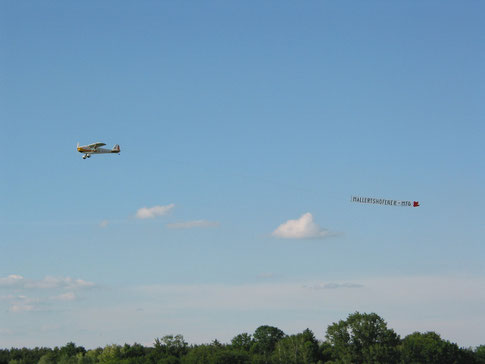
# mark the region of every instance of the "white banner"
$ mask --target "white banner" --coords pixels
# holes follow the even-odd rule
[[[393,200],[389,199],[379,198],[372,198],[366,197],[352,196],[351,198],[351,202],[363,203],[370,204],[375,204],[391,206],[415,207],[419,207],[420,205],[418,201]]]

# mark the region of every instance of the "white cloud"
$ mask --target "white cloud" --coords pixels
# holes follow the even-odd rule
[[[279,226],[273,231],[272,236],[280,238],[292,239],[315,238],[323,238],[331,235],[328,230],[323,229],[316,224],[313,220],[312,214],[308,212],[304,214],[299,218],[294,220],[289,220]]]
[[[181,222],[167,224],[166,226],[169,228],[174,229],[181,229],[200,228],[215,227],[219,226],[219,223],[217,222],[208,221],[204,220],[197,220],[193,221]]]
[[[67,289],[77,289],[82,288],[93,287],[95,283],[85,281],[81,279],[73,279],[69,277],[52,277],[48,276],[43,279],[39,281],[32,281],[26,282],[25,287],[26,288],[52,289],[60,288]]]
[[[26,312],[35,310],[33,305],[19,304],[13,304],[9,309],[10,312]]]
[[[4,301],[6,301],[10,306],[8,310],[9,312],[13,312],[15,313],[31,311],[36,310],[35,304],[39,303],[42,300],[38,298],[33,298],[23,295],[10,295],[4,297]]]
[[[23,276],[13,274],[4,278],[0,277],[0,287],[5,287],[16,286],[23,283],[25,281]]]
[[[437,331],[443,338],[456,342],[461,346],[477,346],[485,341],[485,316],[483,309],[485,302],[485,276],[400,276],[364,277],[360,274],[343,278],[319,277],[315,280],[270,281],[248,284],[158,285],[139,287],[120,287],[113,296],[85,296],[82,306],[73,301],[55,301],[50,291],[48,297],[39,302],[23,300],[17,295],[9,303],[8,308],[0,301],[0,312],[8,311],[11,321],[1,321],[0,326],[11,330],[26,326],[30,330],[20,336],[4,335],[3,346],[40,345],[53,346],[70,332],[74,332],[84,345],[94,347],[114,342],[146,342],[162,335],[181,332],[189,343],[211,342],[215,338],[226,343],[239,332],[253,332],[259,325],[266,324],[278,327],[288,334],[300,332],[306,328],[311,329],[319,339],[323,339],[327,325],[347,317],[352,312],[376,312],[402,337],[414,331]],[[64,330],[53,330],[62,335],[59,339],[39,332],[39,325],[48,321],[50,325],[63,325]],[[33,320],[29,311],[35,312],[36,317],[42,317],[43,312],[49,312],[48,320]],[[355,284],[363,284],[361,288],[344,287]],[[338,289],[330,289],[333,285],[344,286]],[[69,304],[69,310],[61,309]]]
[[[62,294],[61,294],[57,296],[52,297],[53,300],[66,301],[73,301],[78,297],[72,292],[67,292]]]
[[[168,205],[164,206],[159,205],[148,208],[149,207],[144,207],[139,209],[136,214],[136,218],[140,219],[144,219],[155,218],[156,216],[160,216],[168,214],[175,206],[173,203]]]
[[[347,283],[318,283],[308,286],[304,286],[304,288],[315,289],[328,289],[349,288],[360,288],[365,287],[361,284],[351,283],[345,282]]]
[[[37,312],[54,309],[63,302],[73,301],[77,299],[77,291],[95,286],[95,284],[81,279],[74,279],[70,277],[54,277],[48,276],[40,280],[35,280],[27,279],[19,275],[12,274],[6,277],[0,277],[0,288],[8,293],[4,295],[0,295],[0,304],[5,303],[8,307],[7,311],[13,313],[19,313],[33,311]]]
[[[54,277],[48,276],[40,280],[34,280],[26,279],[22,276],[13,274],[3,278],[0,276],[0,288],[34,289],[78,289],[82,288],[93,287],[94,283],[90,282],[80,279],[75,279],[68,277]]]

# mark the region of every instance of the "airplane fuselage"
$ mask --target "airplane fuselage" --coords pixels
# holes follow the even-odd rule
[[[95,154],[112,153],[119,153],[119,151],[103,148],[94,148],[82,147],[78,147],[77,150],[81,153]]]
[[[80,147],[79,142],[77,146],[77,151],[84,154],[82,159],[90,158],[91,154],[107,154],[120,153],[120,148],[118,144],[116,144],[112,149],[100,148],[105,145],[107,144],[103,143],[95,143],[87,145],[81,146]]]

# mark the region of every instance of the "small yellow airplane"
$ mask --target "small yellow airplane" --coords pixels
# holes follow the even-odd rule
[[[120,148],[118,144],[117,144],[111,149],[99,148],[106,145],[105,143],[93,143],[88,145],[82,146],[80,146],[78,141],[77,146],[77,151],[81,153],[84,153],[83,158],[83,159],[90,158],[91,154],[97,154],[116,153],[120,154]]]

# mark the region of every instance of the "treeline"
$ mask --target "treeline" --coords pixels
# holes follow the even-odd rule
[[[139,344],[109,345],[102,348],[88,350],[71,342],[62,347],[46,348],[0,349],[0,364],[92,364],[96,363],[115,364],[277,364],[429,364],[485,364],[485,344],[473,349],[460,347],[456,344],[443,339],[437,333],[431,332],[422,333],[416,332],[401,339],[392,329],[388,328],[386,322],[375,313],[368,314],[356,312],[347,318],[329,326],[323,342],[318,341],[311,330],[307,329],[295,335],[287,335],[278,328],[270,326],[260,326],[253,334],[243,333],[236,336],[228,344],[223,344],[216,340],[209,344],[197,345],[189,345],[181,335],[156,338],[153,347],[145,347]]]

